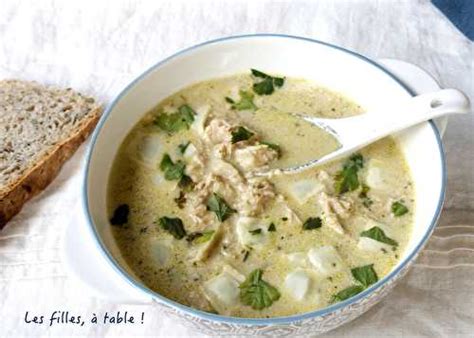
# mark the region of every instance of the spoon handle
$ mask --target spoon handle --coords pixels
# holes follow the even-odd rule
[[[379,139],[425,121],[433,119],[442,116],[452,114],[467,113],[470,109],[470,104],[468,98],[461,92],[455,89],[444,89],[439,91],[420,95],[413,97],[402,103],[387,107],[386,111],[378,113],[373,111],[357,116],[339,119],[325,119],[305,117],[306,120],[323,128],[334,135],[339,141],[344,149],[348,151],[360,148]]]

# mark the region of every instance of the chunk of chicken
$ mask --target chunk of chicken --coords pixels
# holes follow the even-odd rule
[[[244,148],[235,149],[233,156],[234,161],[238,164],[238,166],[244,170],[250,170],[262,167],[267,165],[278,157],[278,152],[268,146],[263,144],[254,145],[243,147]]]
[[[231,130],[232,128],[230,124],[224,120],[220,119],[212,119],[204,131],[204,137],[207,142],[211,144],[230,143],[232,138]]]
[[[262,212],[270,201],[275,197],[275,191],[273,185],[267,180],[259,178],[252,178],[247,181],[247,185],[241,187],[239,201],[237,205],[237,208],[240,213],[247,216],[256,216]]]
[[[326,224],[338,233],[342,234],[344,233],[344,229],[339,221],[339,217],[345,219],[349,217],[351,213],[352,209],[352,202],[341,197],[328,196],[325,192],[321,192],[318,201],[323,211],[323,216]]]

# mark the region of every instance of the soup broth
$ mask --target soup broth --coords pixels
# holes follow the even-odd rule
[[[292,175],[275,174],[268,177],[256,177],[256,172],[303,163],[335,150],[339,145],[331,135],[299,119],[295,114],[340,118],[362,113],[362,108],[345,97],[303,79],[276,77],[253,70],[251,74],[241,74],[198,83],[176,93],[161,102],[131,130],[117,153],[109,179],[108,208],[113,234],[130,271],[149,288],[175,301],[201,310],[239,317],[267,317],[284,316],[311,311],[354,296],[390,272],[404,251],[411,233],[414,206],[412,182],[403,155],[394,139],[389,137],[375,143],[348,158]]]

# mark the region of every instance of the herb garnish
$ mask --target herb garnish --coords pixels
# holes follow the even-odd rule
[[[243,262],[246,262],[249,256],[250,252],[249,250],[245,250],[244,256],[243,258]]]
[[[114,211],[113,215],[110,220],[111,225],[116,225],[120,226],[127,223],[128,221],[128,217],[130,209],[128,205],[126,204],[120,204]]]
[[[180,218],[174,218],[166,217],[167,216],[159,218],[159,223],[161,227],[161,228],[169,232],[171,235],[177,239],[182,239],[186,234],[186,230],[185,232],[184,226]]]
[[[361,154],[354,154],[343,164],[343,169],[336,174],[335,181],[335,189],[338,194],[342,194],[349,191],[353,191],[357,189],[360,185],[358,177],[358,172],[363,166],[363,158]]]
[[[322,221],[320,217],[314,217],[316,218],[310,217],[303,223],[303,230],[311,230],[319,228],[322,226]]]
[[[235,128],[231,131],[231,133],[232,137],[231,142],[234,143],[247,140],[251,138],[251,137],[255,134],[244,127],[240,126],[239,126]]]
[[[279,159],[281,156],[281,147],[278,145],[273,143],[267,142],[261,142],[259,143],[267,146],[271,149],[277,152],[278,155],[277,155]]]
[[[391,210],[395,217],[399,217],[407,213],[408,213],[408,208],[401,202],[403,201],[397,201],[393,203],[391,207]]]
[[[378,281],[378,277],[373,267],[373,264],[369,264],[371,265],[367,265],[351,269],[352,276],[365,288],[366,288]]]
[[[342,301],[354,296],[359,293],[363,291],[364,289],[362,286],[358,285],[354,285],[349,287],[342,290],[334,295],[333,296],[331,300],[332,303]]]
[[[241,90],[242,91],[239,91],[240,96],[240,100],[241,101],[237,102],[228,97],[225,98],[226,102],[230,103],[232,109],[241,110],[256,110],[257,108],[253,101],[254,95],[252,92],[245,91]]]
[[[380,242],[394,246],[398,246],[398,242],[386,236],[386,235],[383,230],[379,227],[375,226],[368,230],[361,232],[360,237],[367,237],[377,241]]]
[[[270,306],[276,301],[280,298],[280,294],[278,290],[267,282],[262,279],[263,270],[257,269],[250,273],[250,274],[243,283],[240,284],[240,299],[242,303],[251,307],[256,310],[260,310]]]
[[[173,162],[171,158],[168,154],[164,154],[164,155],[160,164],[160,169],[164,172],[165,176],[164,174],[166,180],[179,180],[183,177],[185,168],[185,164],[181,161],[177,161],[176,163]]]
[[[190,144],[191,142],[189,141],[178,145],[179,152],[182,154],[184,154],[187,148]]]
[[[278,88],[283,86],[285,78],[273,77],[269,75],[255,69],[250,69],[253,76],[263,79],[262,81],[253,84],[253,91],[259,95],[269,95],[273,93],[276,87]]]
[[[370,187],[364,184],[362,184],[360,193],[359,194],[359,198],[363,199],[362,200],[362,204],[367,208],[371,208],[369,207],[373,204],[373,200],[369,197],[368,196],[368,192],[370,191]]]
[[[272,222],[269,226],[267,231],[270,232],[274,232],[276,231],[276,227],[274,223]]]
[[[214,212],[216,215],[219,221],[222,222],[226,220],[231,214],[237,212],[229,206],[222,197],[215,193],[213,193],[211,197],[208,199],[207,204],[207,209]]]
[[[214,230],[206,230],[208,231],[198,232],[194,232],[186,236],[186,240],[195,244],[201,244],[206,242],[210,240],[213,236],[215,232]]]
[[[155,118],[154,122],[158,127],[167,132],[171,134],[179,131],[184,129],[188,129],[193,122],[195,113],[193,109],[188,105],[184,104],[178,108],[178,112],[167,114],[162,112]]]
[[[250,230],[249,229],[249,233],[253,235],[257,235],[262,233],[262,229],[260,228],[256,228],[258,229]]]

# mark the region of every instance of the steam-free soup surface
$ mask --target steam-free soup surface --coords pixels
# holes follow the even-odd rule
[[[325,132],[301,121],[292,114],[339,118],[361,113],[361,106],[340,95],[301,79],[277,77],[255,71],[251,73],[210,80],[185,88],[161,102],[138,123],[125,139],[115,159],[109,182],[108,205],[112,230],[128,269],[149,288],[173,300],[195,308],[226,315],[246,317],[275,317],[311,311],[354,296],[387,274],[396,264],[404,250],[411,232],[414,203],[411,179],[402,154],[393,138],[386,138],[345,159],[295,175],[274,175],[266,178],[256,177],[254,172],[302,163],[337,149],[338,142]]]

